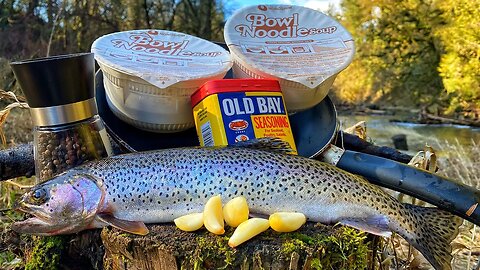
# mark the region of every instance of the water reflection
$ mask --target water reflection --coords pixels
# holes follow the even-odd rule
[[[480,128],[473,128],[464,126],[452,125],[427,125],[407,123],[397,123],[388,121],[393,117],[385,116],[340,116],[339,118],[344,129],[360,121],[366,121],[367,125],[367,135],[372,139],[375,144],[385,146],[393,147],[393,142],[391,137],[398,134],[406,134],[409,148],[408,152],[412,154],[424,148],[425,144],[438,148],[439,144],[443,144],[447,142],[454,145],[458,139],[460,145],[472,145],[472,141],[480,145]]]

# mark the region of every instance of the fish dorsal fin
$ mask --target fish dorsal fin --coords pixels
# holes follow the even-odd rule
[[[364,218],[349,218],[341,220],[339,223],[343,225],[348,226],[376,235],[386,237],[390,237],[392,233],[388,226],[388,220],[385,216],[379,215],[371,216]]]
[[[279,138],[273,137],[266,137],[262,138],[252,139],[245,141],[241,141],[229,146],[230,147],[240,147],[256,149],[271,151],[286,154],[293,152],[293,151],[289,143],[284,141]]]
[[[132,221],[124,220],[116,218],[112,215],[109,213],[99,213],[98,215],[97,213],[97,218],[101,221],[121,230],[135,234],[141,235],[145,235],[148,234],[149,230],[148,229],[143,222],[137,221]]]

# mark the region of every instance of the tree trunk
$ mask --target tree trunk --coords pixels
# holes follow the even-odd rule
[[[142,25],[141,20],[142,19],[141,14],[141,8],[140,1],[136,0],[127,0],[126,3],[127,15],[126,22],[127,30],[139,29]]]
[[[436,123],[445,124],[453,124],[469,126],[476,127],[480,127],[480,122],[479,120],[469,119],[458,119],[443,117],[432,114],[430,114],[426,112],[422,112],[419,116],[419,121],[420,123],[431,124],[438,124]]]
[[[52,28],[53,24],[54,15],[52,14],[54,13],[53,8],[53,4],[54,0],[48,0],[47,3],[47,13],[48,25],[50,29]]]
[[[214,5],[214,4],[213,0],[201,0],[200,3],[200,10],[199,14],[200,14],[199,18],[200,24],[200,37],[201,37],[207,40],[211,40],[212,28],[211,24],[212,20],[212,9]]]
[[[34,15],[35,8],[38,6],[38,0],[30,0],[28,6],[26,14],[26,17],[33,17]]]
[[[168,20],[165,20],[165,28],[168,30],[173,30],[173,27],[176,16],[176,13],[178,5],[173,1],[171,4],[172,6],[171,12],[170,16]],[[162,12],[164,12],[163,9]]]
[[[145,19],[148,30],[149,29],[153,28],[151,26],[150,12],[150,7],[147,1],[148,0],[144,0],[143,5],[145,15]]]

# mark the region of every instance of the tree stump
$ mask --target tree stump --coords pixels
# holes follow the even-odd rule
[[[105,248],[105,254],[103,262],[104,269],[121,270],[133,270],[142,269],[146,270],[181,269],[239,269],[243,270],[260,269],[366,269],[372,257],[370,253],[372,240],[367,234],[348,227],[307,223],[298,231],[291,233],[279,233],[269,230],[234,249],[227,245],[228,239],[233,232],[233,228],[228,228],[226,234],[222,236],[213,235],[204,229],[194,232],[185,232],[181,231],[171,224],[149,225],[150,233],[145,236],[140,236],[129,234],[114,228],[104,228],[101,234],[102,241]]]
[[[24,259],[25,270],[58,269],[78,270],[95,269],[117,270],[210,269],[238,269],[242,270],[265,269],[283,270],[333,269],[337,270],[372,269],[378,237],[345,226],[330,226],[308,222],[300,230],[290,233],[277,233],[270,229],[234,249],[227,245],[228,239],[233,232],[233,228],[226,228],[226,234],[221,236],[214,235],[203,229],[196,232],[183,232],[171,224],[161,224],[147,225],[151,233],[145,236],[134,235],[109,227],[102,229],[84,231],[77,234],[47,237],[21,235],[9,230],[0,233],[0,250],[8,250]]]

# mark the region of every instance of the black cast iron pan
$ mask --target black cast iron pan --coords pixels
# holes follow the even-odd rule
[[[199,143],[195,128],[192,128],[182,132],[170,133],[154,133],[138,129],[122,121],[113,114],[108,105],[106,99],[102,72],[99,70],[96,75],[96,98],[99,115],[103,120],[110,136],[121,146],[131,152],[180,147],[199,146]],[[319,149],[329,144],[336,132],[336,118],[334,114],[332,101],[327,96],[321,103],[309,110],[290,116],[292,130],[299,155],[307,157],[312,157],[316,155]],[[227,77],[232,75],[227,74]]]
[[[127,124],[119,119],[113,114],[108,105],[106,99],[102,72],[100,69],[96,75],[96,98],[99,114],[104,121],[107,130],[113,139],[122,147],[131,152],[180,147],[195,146],[199,146],[199,142],[194,128],[182,132],[172,133],[155,133],[141,130]],[[299,155],[311,158],[315,156],[329,144],[336,134],[337,123],[336,114],[332,101],[328,97],[311,109],[288,117],[289,118],[297,149]],[[213,42],[227,50],[229,50],[225,43]],[[232,78],[233,76],[231,68],[226,74],[225,78]]]

